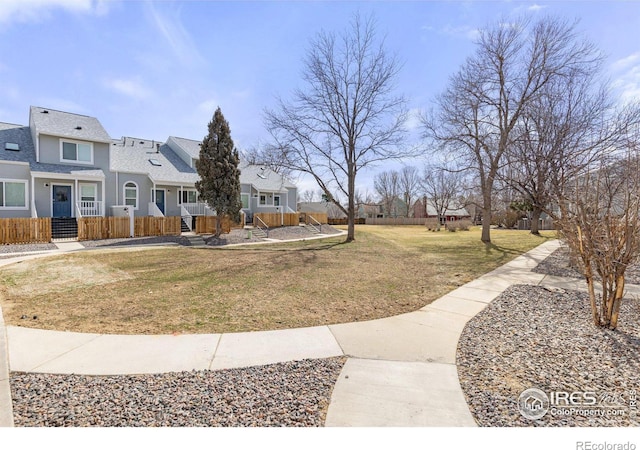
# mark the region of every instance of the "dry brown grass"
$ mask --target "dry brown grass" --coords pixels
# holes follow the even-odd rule
[[[7,324],[40,328],[85,332],[130,334],[211,333],[289,328],[375,319],[417,310],[449,291],[494,268],[544,241],[525,232],[495,231],[492,235],[496,246],[487,248],[480,243],[478,231],[454,233],[432,233],[421,227],[358,227],[357,242],[343,245],[341,238],[264,246],[227,249],[196,249],[185,247],[155,248],[142,251],[103,250],[77,253],[20,263],[0,270],[1,300]]]

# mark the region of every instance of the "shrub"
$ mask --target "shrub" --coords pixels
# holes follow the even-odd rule
[[[425,221],[425,225],[428,230],[431,231],[436,231],[438,228],[438,222],[437,218],[427,218]]]

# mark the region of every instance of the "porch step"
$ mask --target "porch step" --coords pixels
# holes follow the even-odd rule
[[[303,227],[313,234],[320,234],[321,232],[318,228],[318,227],[312,224],[307,224]]]
[[[78,229],[77,222],[75,218],[51,218],[52,235],[52,239],[73,239],[78,237]]]
[[[259,228],[255,227],[253,228],[251,228],[252,234],[253,237],[262,238],[267,238],[267,236],[266,232]]]
[[[181,232],[183,233],[191,231],[186,222],[184,217],[181,217]]]
[[[183,235],[183,237],[187,239],[189,242],[188,246],[206,246],[206,243],[201,235]]]

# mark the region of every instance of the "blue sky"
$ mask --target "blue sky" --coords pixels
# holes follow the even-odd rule
[[[344,30],[354,12],[375,15],[380,35],[386,35],[387,50],[395,53],[403,63],[397,89],[409,99],[409,108],[414,112],[429,106],[430,100],[445,87],[448,78],[472,52],[477,29],[504,17],[550,14],[580,20],[578,29],[608,55],[606,71],[618,93],[625,98],[640,97],[640,2],[632,1],[380,1],[374,2],[234,1],[0,0],[0,121],[27,125],[29,105],[48,107],[97,117],[112,137],[132,136],[163,141],[170,135],[201,140],[216,107],[220,106],[231,127],[232,136],[240,150],[249,148],[269,139],[262,121],[263,109],[272,106],[277,95],[286,98],[301,82],[302,61],[310,39],[320,30]],[[370,188],[371,172],[361,177],[360,188]],[[302,188],[314,187],[304,182]]]

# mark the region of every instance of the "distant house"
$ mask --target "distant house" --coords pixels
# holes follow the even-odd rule
[[[416,201],[413,209],[415,218],[437,218],[437,211],[430,199],[424,197]],[[466,219],[471,219],[471,216],[467,210],[456,202],[452,206],[445,211],[444,215],[441,219],[442,222]]]
[[[347,216],[338,206],[331,202],[321,201],[323,202],[302,202],[298,203],[298,211],[303,213],[307,213],[311,214],[315,213],[326,214],[328,219],[346,219]]]
[[[192,216],[214,214],[198,197],[195,185],[199,178],[195,164],[199,157],[200,141],[170,136],[166,142],[126,136],[116,140],[112,139],[97,119],[93,117],[39,107],[30,107],[29,126],[0,123],[0,218],[43,217],[75,219],[88,216],[111,216],[115,207],[132,207],[136,216]],[[244,211],[249,219],[257,212],[296,212],[297,187],[278,174],[264,167],[240,163],[241,198]]]
[[[383,218],[384,216],[383,206],[378,203],[372,203],[370,204],[363,204],[359,205],[357,212],[357,217],[361,219],[374,218]]]

